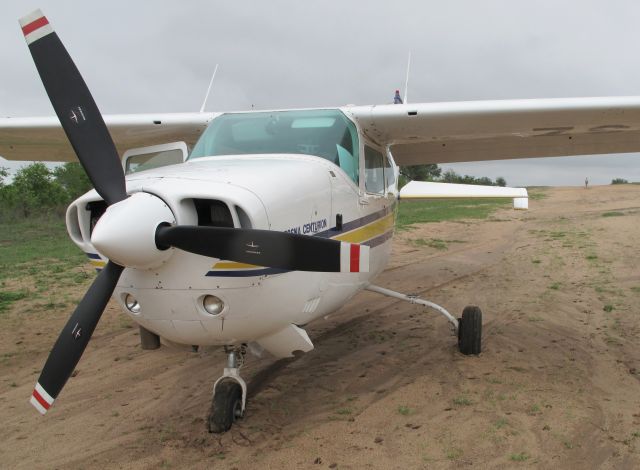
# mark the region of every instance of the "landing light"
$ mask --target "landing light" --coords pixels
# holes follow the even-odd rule
[[[202,299],[204,309],[208,313],[212,315],[218,315],[223,311],[224,307],[224,302],[216,296],[211,295],[207,295]]]
[[[131,294],[127,294],[125,298],[125,305],[128,310],[132,313],[137,314],[140,312],[141,307],[139,303]]]

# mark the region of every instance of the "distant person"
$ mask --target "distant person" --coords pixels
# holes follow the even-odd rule
[[[403,104],[403,100],[402,99],[400,96],[400,94],[399,90],[395,90],[394,103],[395,104]]]
[[[587,176],[585,179],[585,189],[589,189],[588,188],[589,181]]]

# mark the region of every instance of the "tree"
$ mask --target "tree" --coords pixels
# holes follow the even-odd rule
[[[489,178],[487,177],[482,177],[478,178],[470,177],[472,182],[468,183],[470,184],[474,184],[488,186],[492,186],[496,184]]]
[[[614,178],[611,183],[612,185],[621,184],[628,184],[628,180],[621,178]]]
[[[401,168],[401,173],[407,177],[411,180],[418,181],[434,181],[438,179],[441,175],[442,171],[440,167],[436,164],[427,164],[423,165],[419,165],[405,166]]]
[[[55,181],[61,185],[67,194],[67,201],[70,202],[86,192],[92,188],[92,184],[79,162],[68,162],[54,169],[53,174]]]
[[[19,211],[24,217],[28,217],[34,213],[40,212],[44,212],[48,209],[60,207],[65,201],[66,197],[64,188],[52,178],[52,172],[42,163],[38,162],[22,168],[17,171],[12,184],[6,188],[10,189],[9,196],[9,204]]]
[[[454,170],[450,169],[446,170],[442,176],[441,181],[447,183],[461,183],[461,177]]]
[[[420,165],[404,166],[400,168],[399,187],[400,189],[410,181],[437,181],[440,176],[442,170],[438,166],[437,164],[428,164],[424,165]]]
[[[8,168],[4,167],[0,167],[0,187],[1,189],[4,185],[4,179],[9,175],[8,170]]]
[[[496,186],[506,186],[506,180],[502,177],[497,177],[496,183],[488,177],[476,177],[469,175],[464,175],[464,176],[457,174],[453,169],[449,169],[443,173],[440,179],[441,182],[449,183],[466,184],[473,185]]]
[[[7,212],[8,207],[9,193],[9,188],[5,185],[4,180],[9,174],[8,169],[4,167],[0,167],[0,215]]]

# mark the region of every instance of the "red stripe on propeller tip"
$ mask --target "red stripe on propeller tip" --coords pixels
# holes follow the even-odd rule
[[[350,272],[359,272],[360,268],[360,245],[352,244],[350,248]]]
[[[22,29],[24,36],[26,36],[31,33],[44,26],[49,24],[49,23],[46,17],[43,16],[26,25],[22,27]]]
[[[50,404],[39,394],[37,390],[34,389],[32,394],[35,399],[47,410],[50,408]]]

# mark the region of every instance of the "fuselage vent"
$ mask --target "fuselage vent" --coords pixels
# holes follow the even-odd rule
[[[226,227],[233,228],[234,226],[233,219],[229,207],[224,203],[218,200],[198,199],[193,199],[198,218],[198,226]]]
[[[92,201],[87,204],[86,208],[90,213],[90,234],[92,233],[95,226],[98,221],[102,216],[105,212],[107,208],[107,204],[103,199],[98,201]]]

